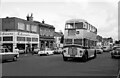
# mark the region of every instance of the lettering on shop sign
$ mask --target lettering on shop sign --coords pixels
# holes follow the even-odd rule
[[[4,32],[0,34],[1,35],[13,35],[13,33],[8,33]]]
[[[27,36],[31,36],[29,34],[18,32],[18,35]]]

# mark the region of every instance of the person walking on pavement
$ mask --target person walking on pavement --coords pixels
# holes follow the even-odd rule
[[[34,55],[34,47],[32,47],[32,55]]]

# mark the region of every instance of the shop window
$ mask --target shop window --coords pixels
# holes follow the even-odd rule
[[[25,41],[25,37],[17,37],[17,41]]]
[[[7,37],[3,37],[3,41],[13,41],[13,36],[5,36]]]
[[[27,37],[27,41],[31,41],[31,38]]]

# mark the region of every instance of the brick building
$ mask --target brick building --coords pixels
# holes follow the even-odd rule
[[[103,46],[102,43],[103,39],[102,36],[98,35],[97,36],[96,40],[97,38],[97,47],[101,48]]]
[[[38,24],[32,21],[32,19],[29,19],[32,18],[32,14],[30,18],[27,18],[27,20],[22,19],[15,17],[10,17],[2,18],[2,25],[1,29],[2,27],[2,32],[0,34],[1,38],[1,42],[3,46],[7,46],[11,47],[11,51],[12,51],[16,48],[14,47],[18,47],[20,49],[25,49],[26,51],[26,47],[29,47],[30,48],[34,46],[35,47],[39,47],[39,35],[37,31],[38,31]]]
[[[39,40],[40,44],[39,42],[40,46],[40,49],[45,49],[46,47],[49,48],[53,49],[54,47],[53,43],[54,45],[54,37],[55,27],[52,25],[46,24],[45,21],[42,21],[42,23],[37,21],[35,21],[39,24],[38,29],[39,33],[38,31],[39,35],[40,42]]]
[[[4,47],[4,45],[9,46],[11,46],[12,49],[10,50],[14,50],[15,47],[26,49],[26,47],[38,47],[40,48],[49,47],[53,48],[52,47],[54,40],[53,34],[54,32],[54,28],[55,30],[54,26],[50,25],[44,23],[44,20],[42,23],[37,21],[33,21],[33,16],[31,13],[31,16],[27,15],[27,20],[26,20],[19,18],[15,17],[11,17],[1,18],[2,19],[1,22],[2,20],[2,25],[0,25],[1,30],[2,32],[0,34],[0,40],[1,38],[0,44],[1,42]],[[44,44],[44,47],[43,46]]]
[[[64,37],[63,33],[59,32],[55,32],[54,34],[55,44],[55,48],[58,48],[63,47],[63,43],[61,43],[61,39],[63,35]]]
[[[110,36],[109,38],[103,38],[102,45],[105,46],[111,46],[109,45],[113,44],[113,40]]]

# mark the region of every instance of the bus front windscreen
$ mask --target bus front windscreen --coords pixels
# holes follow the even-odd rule
[[[65,39],[64,43],[65,41],[65,44],[72,44],[72,39]]]
[[[67,23],[65,27],[65,29],[71,29],[75,28],[74,25],[74,23]]]

